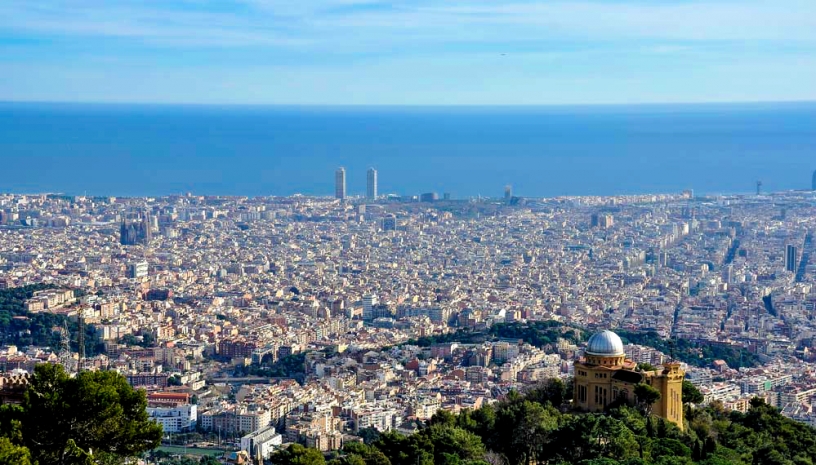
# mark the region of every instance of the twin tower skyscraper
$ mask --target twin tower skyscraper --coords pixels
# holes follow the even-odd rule
[[[376,200],[378,196],[378,171],[372,167],[367,170],[367,177],[366,198],[370,200]],[[340,200],[345,200],[347,196],[346,185],[346,171],[344,167],[339,167],[335,173],[335,197]]]

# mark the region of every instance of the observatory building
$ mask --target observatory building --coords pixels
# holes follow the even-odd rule
[[[640,383],[648,384],[660,392],[661,398],[652,406],[652,413],[674,423],[683,429],[682,383],[685,375],[678,362],[670,362],[653,371],[639,371],[635,362],[625,358],[623,343],[618,335],[611,331],[606,330],[593,335],[589,340],[584,356],[574,362],[574,404],[577,409],[592,412],[601,412],[614,401],[619,400],[631,405],[636,403],[634,388]]]

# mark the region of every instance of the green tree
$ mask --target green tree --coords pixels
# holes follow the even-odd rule
[[[663,456],[684,457],[691,457],[692,450],[681,442],[677,440],[669,438],[661,438],[652,442],[650,452],[653,458],[658,458]]]
[[[328,465],[367,465],[366,461],[360,456],[355,454],[352,454],[331,460],[328,463]]]
[[[543,404],[549,403],[556,407],[561,406],[565,401],[567,393],[567,385],[560,379],[556,378],[552,378],[536,385],[525,394],[525,399]]]
[[[642,362],[638,363],[636,368],[639,370],[644,371],[653,371],[657,370],[657,368],[651,364],[647,362]]]
[[[527,463],[539,456],[550,435],[558,426],[558,412],[551,406],[544,406],[538,403],[526,400],[515,392],[511,392],[506,401],[498,406],[495,416],[494,432],[490,437],[487,445],[491,449],[504,455],[512,465]]]
[[[684,380],[682,384],[682,402],[685,404],[689,403],[698,404],[703,402],[704,397],[700,391],[690,381]]]
[[[595,414],[586,414],[574,417],[555,432],[547,448],[548,458],[565,461],[569,463],[576,463],[586,460],[605,458],[620,460],[636,458],[640,455],[638,442],[636,436],[620,421],[605,415]]]
[[[85,464],[95,458],[122,458],[135,457],[158,446],[162,435],[162,427],[149,419],[146,410],[146,398],[143,391],[134,390],[120,374],[113,372],[82,372],[71,379],[60,365],[43,364],[37,366],[23,401],[22,437],[25,444],[39,463],[56,465]]]
[[[280,450],[274,453],[270,456],[270,461],[276,465],[321,465],[325,464],[325,459],[320,451],[312,448],[307,448],[299,444],[293,444],[284,449]]]
[[[661,396],[660,392],[652,386],[642,383],[635,386],[634,391],[637,401],[642,410],[647,416],[650,415],[653,404],[660,400]]]
[[[595,459],[582,460],[578,465],[619,465],[622,463],[614,459],[606,458],[599,458]]]
[[[375,428],[371,427],[363,428],[358,430],[357,435],[358,436],[363,439],[363,442],[368,445],[372,444],[378,440],[380,436],[380,432]]]
[[[390,461],[381,451],[374,447],[358,442],[349,442],[344,445],[343,450],[345,456],[340,458],[340,465],[391,465]]]
[[[496,415],[496,411],[494,405],[489,404],[469,414],[470,417],[473,421],[472,432],[483,438],[483,441],[489,446],[487,438],[490,437],[495,429]]]
[[[446,456],[456,457],[460,460],[479,460],[484,457],[485,449],[480,438],[474,434],[463,429],[449,425],[443,424],[437,424],[419,432],[418,434],[427,436],[433,444],[434,463],[441,463],[452,459],[444,460]]]
[[[30,452],[26,447],[13,444],[7,437],[0,437],[0,465],[31,465],[31,456]]]
[[[456,418],[453,414],[446,410],[440,409],[434,414],[428,422],[429,426],[440,424],[450,426],[454,426],[456,422]]]

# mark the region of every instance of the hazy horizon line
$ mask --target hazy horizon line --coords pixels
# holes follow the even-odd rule
[[[291,198],[300,197],[316,199],[339,200],[331,193],[322,194],[298,192],[286,195],[276,194],[257,195],[243,194],[219,194],[197,193],[193,191],[168,193],[156,195],[126,195],[86,193],[82,194],[73,194],[66,192],[51,191],[33,192],[22,192],[0,191],[0,196],[6,195],[35,196],[49,195],[73,197],[100,198],[111,197],[121,199],[132,199],[163,198],[175,196],[208,197],[231,198]],[[763,192],[759,195],[752,191],[712,192],[699,192],[692,188],[677,191],[623,192],[615,194],[565,194],[550,196],[513,196],[520,199],[531,200],[543,200],[567,198],[639,197],[652,195],[659,196],[675,195],[680,196],[686,191],[692,191],[692,196],[689,200],[713,197],[736,196],[744,196],[761,197],[784,194],[816,192],[812,189],[789,189]],[[461,201],[478,199],[487,200],[504,200],[503,196],[478,195],[455,196],[448,200],[438,199],[435,203],[441,203],[447,201]],[[424,193],[440,193],[437,191],[425,191],[427,192],[406,194],[392,193],[380,195],[378,200],[385,200],[389,196],[396,196],[400,198],[413,197],[418,197]],[[346,199],[359,200],[368,200],[364,193],[346,195]]]

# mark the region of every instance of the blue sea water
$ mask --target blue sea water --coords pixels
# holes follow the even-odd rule
[[[505,184],[513,184],[516,196],[602,195],[693,190],[698,193],[751,192],[759,179],[767,191],[810,188],[811,173],[816,167],[816,103],[776,104],[543,107],[310,107],[121,105],[0,103],[0,192],[59,192],[74,194],[132,196],[180,193],[247,195],[333,194],[334,169],[345,165],[349,194],[364,193],[367,167],[378,168],[380,193],[450,192],[456,198],[472,196],[501,196]]]

